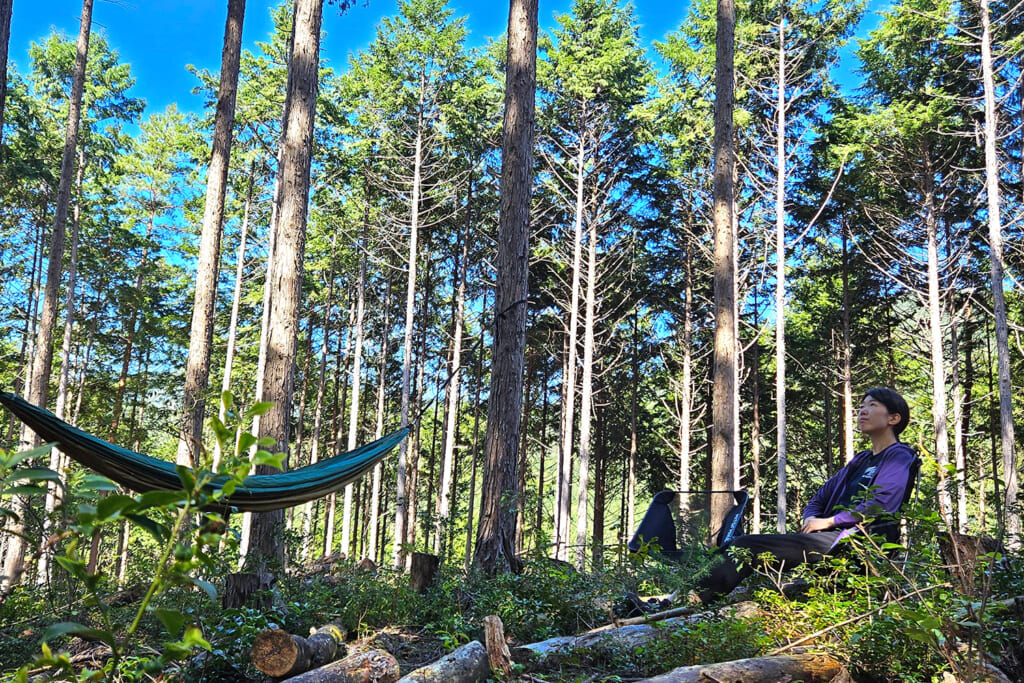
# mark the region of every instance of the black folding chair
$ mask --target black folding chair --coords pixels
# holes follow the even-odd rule
[[[655,542],[658,547],[657,554],[670,561],[681,564],[687,562],[695,552],[709,550],[723,546],[736,536],[744,533],[744,515],[749,499],[747,491],[678,491],[666,490],[656,494],[635,533],[627,545],[631,551],[636,552],[646,543]],[[730,496],[731,507],[719,528],[711,530],[710,515],[712,498],[718,496]]]

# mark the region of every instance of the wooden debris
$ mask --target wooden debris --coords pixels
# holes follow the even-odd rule
[[[986,536],[974,536],[951,532],[937,538],[939,547],[950,574],[967,596],[976,596],[975,578],[980,564],[991,562],[986,556],[993,553],[1004,555],[1006,550],[993,538]]]
[[[223,609],[232,609],[246,606],[252,596],[258,593],[262,593],[251,606],[258,610],[270,608],[272,600],[269,594],[276,580],[274,576],[268,572],[252,573],[244,572],[229,574],[225,577],[225,585],[222,603]]]
[[[410,587],[418,592],[422,593],[435,583],[437,574],[440,564],[440,560],[438,556],[417,552],[413,552],[410,571]]]
[[[499,616],[492,615],[483,618],[483,622],[485,633],[485,642],[491,671],[496,674],[507,677],[511,674],[513,666],[511,655],[505,637],[503,624]]]
[[[555,638],[515,648],[512,653],[514,661],[527,666],[530,670],[537,671],[556,666],[568,656],[576,659],[597,656],[605,649],[632,649],[651,644],[671,633],[673,629],[693,622],[707,619],[714,613],[709,611],[699,612],[687,607],[620,622],[619,626],[604,626],[582,634]],[[755,603],[738,603],[723,607],[716,613],[720,616],[748,618],[759,612]]]
[[[770,681],[803,681],[807,683],[827,683],[840,674],[843,668],[841,663],[827,655],[821,654],[794,654],[781,656],[753,658],[713,664],[682,667],[656,677],[644,679],[645,683],[711,683],[720,681],[741,682]]]
[[[377,571],[378,566],[371,558],[364,557],[356,564],[356,568],[362,571],[368,572],[372,573]]]
[[[285,683],[393,683],[399,679],[399,665],[394,656],[383,650],[376,649],[356,653],[325,665],[290,678],[285,679]]]
[[[250,660],[257,669],[270,676],[278,678],[293,676],[311,669],[320,667],[335,660],[339,653],[344,653],[345,630],[337,624],[329,624],[315,630],[308,639],[279,629],[266,630],[257,635],[250,651]]]
[[[487,679],[491,672],[487,649],[478,641],[472,641],[430,664],[415,670],[399,680],[399,683],[470,683]]]

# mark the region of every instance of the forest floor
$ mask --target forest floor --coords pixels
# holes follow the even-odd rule
[[[684,666],[758,658],[795,644],[835,657],[855,682],[973,680],[964,673],[981,661],[1004,675],[984,680],[1024,680],[1024,608],[1012,598],[1024,594],[1024,562],[1019,556],[978,556],[970,566],[950,567],[936,545],[918,544],[915,562],[893,563],[885,556],[836,557],[830,564],[786,577],[760,572],[728,601],[752,606],[741,614],[720,609],[681,619],[664,619],[644,642],[613,637],[563,652],[538,666],[522,663],[520,647],[559,637],[587,634],[624,616],[613,609],[629,591],[648,596],[689,588],[706,567],[681,568],[639,556],[608,562],[601,570],[584,572],[540,558],[528,561],[522,574],[486,578],[443,566],[431,587],[421,591],[410,589],[408,574],[375,568],[368,570],[343,560],[287,574],[271,590],[263,607],[224,609],[194,585],[172,587],[147,609],[142,628],[129,641],[119,639],[140,608],[140,590],[99,592],[99,601],[82,595],[73,582],[18,588],[0,606],[0,680],[17,680],[17,666],[34,675],[43,674],[40,640],[49,629],[49,648],[66,655],[65,675],[50,680],[169,681],[223,681],[227,683],[266,683],[271,680],[255,669],[248,658],[255,635],[275,627],[302,636],[327,623],[342,624],[347,632],[346,652],[375,648],[392,653],[404,676],[476,640],[484,643],[483,623],[488,614],[500,617],[518,668],[506,680],[574,682],[642,680]],[[110,625],[122,656],[112,664],[103,625]],[[172,607],[185,621],[169,626],[163,615]],[[184,623],[197,626],[202,639],[190,642]],[[59,626],[71,621],[86,627],[75,635]]]

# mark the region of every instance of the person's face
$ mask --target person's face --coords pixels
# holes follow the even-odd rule
[[[868,435],[879,433],[897,424],[900,419],[899,413],[890,413],[885,405],[880,401],[868,395],[863,400],[858,412],[858,426],[861,432]]]

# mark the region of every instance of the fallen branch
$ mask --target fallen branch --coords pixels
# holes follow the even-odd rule
[[[490,675],[491,671],[486,648],[478,641],[472,641],[430,664],[415,670],[402,678],[398,683],[472,683],[479,680],[486,680]]]
[[[536,671],[558,665],[562,659],[570,656],[576,661],[592,656],[599,656],[604,649],[633,649],[651,644],[665,637],[678,627],[707,618],[716,613],[708,611],[697,613],[693,608],[687,607],[641,618],[632,619],[620,626],[602,627],[578,635],[552,638],[547,640],[514,648],[512,655],[514,660]],[[720,616],[748,616],[758,608],[754,603],[740,603],[735,605],[729,605],[716,612]],[[662,615],[677,613],[681,616],[662,618]]]
[[[287,679],[282,683],[395,683],[399,677],[399,665],[394,656],[383,650],[376,649],[353,654],[342,659]]]
[[[800,680],[806,683],[827,682],[839,675],[843,668],[841,663],[827,655],[821,654],[797,654],[791,655],[760,657],[713,664],[682,667],[652,678],[644,679],[644,683],[703,683],[727,681],[790,681]]]

